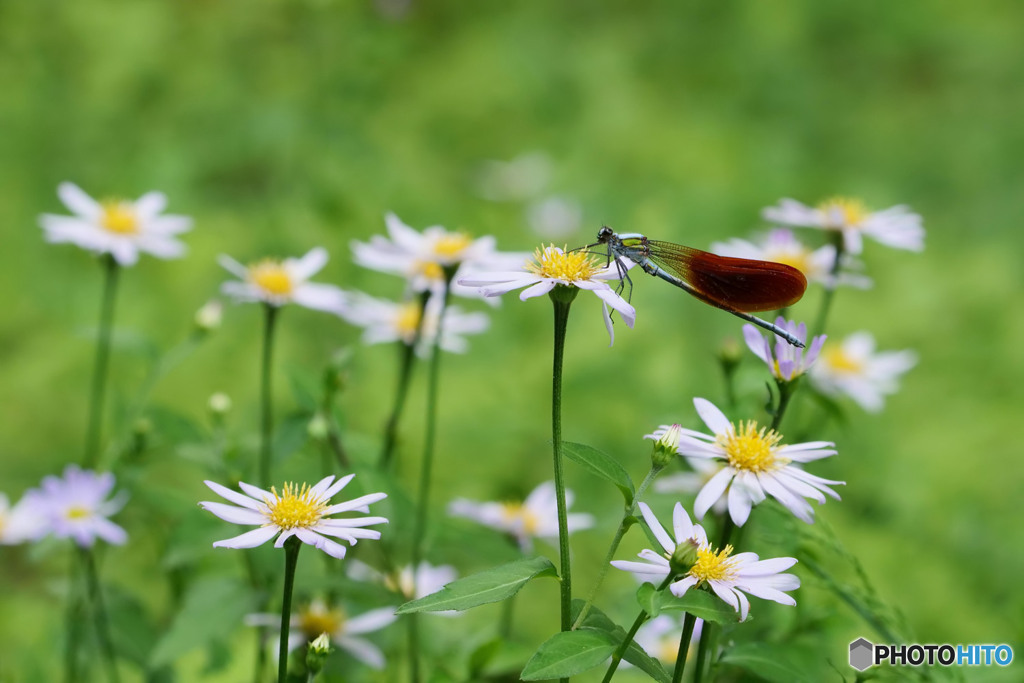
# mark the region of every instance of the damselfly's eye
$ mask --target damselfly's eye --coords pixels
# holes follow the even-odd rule
[[[604,242],[608,240],[614,233],[612,229],[606,226],[600,228],[598,233],[597,238],[599,242]]]

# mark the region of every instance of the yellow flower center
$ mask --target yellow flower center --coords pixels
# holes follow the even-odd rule
[[[597,263],[586,252],[558,250],[553,246],[546,248],[538,248],[534,255],[534,262],[526,264],[526,269],[544,278],[556,279],[566,282],[571,282],[589,280],[598,269]]]
[[[863,363],[860,359],[854,358],[849,355],[840,347],[835,347],[824,350],[821,361],[837,373],[854,375],[862,372],[863,368]]]
[[[459,232],[451,233],[446,233],[433,244],[433,252],[438,257],[438,261],[449,264],[459,261],[462,253],[471,243],[471,239],[467,234]]]
[[[726,581],[732,579],[736,572],[734,558],[730,558],[734,546],[728,545],[717,553],[709,546],[705,546],[697,550],[697,560],[690,570],[688,575],[698,579],[698,585],[710,580]]]
[[[732,467],[757,473],[771,470],[789,461],[776,457],[775,448],[782,438],[777,432],[763,427],[759,429],[755,421],[740,422],[738,426],[731,424],[728,433],[717,436],[716,441],[726,452],[729,462]]]
[[[318,496],[313,496],[307,484],[302,484],[301,488],[296,484],[286,483],[279,495],[275,488],[271,487],[272,499],[263,501],[269,506],[269,521],[282,529],[305,528],[310,528],[320,521],[327,507],[326,503]]]
[[[248,269],[248,278],[250,282],[269,294],[277,296],[290,296],[294,290],[294,284],[290,275],[280,262],[267,259],[252,265]]]
[[[395,319],[395,327],[400,337],[405,343],[410,344],[414,341],[420,323],[421,315],[421,310],[420,306],[417,302],[411,301],[400,306]]]
[[[540,521],[537,515],[520,503],[505,503],[502,510],[505,521],[510,525],[519,524],[526,535],[534,535],[539,527]]]
[[[68,519],[74,520],[87,518],[91,516],[90,510],[81,506],[73,506],[68,509],[66,515]]]
[[[139,233],[139,222],[133,204],[129,202],[114,200],[108,200],[101,203],[102,212],[100,222],[103,228],[113,233],[123,235],[131,235]]]
[[[336,608],[330,609],[320,602],[315,602],[299,613],[298,626],[308,641],[312,640],[324,633],[331,634],[340,632],[344,625],[345,616],[342,610]]]
[[[863,202],[857,199],[844,197],[834,197],[823,202],[818,208],[830,216],[837,211],[841,217],[841,224],[833,227],[853,227],[858,225],[868,216],[869,212],[867,208]]]

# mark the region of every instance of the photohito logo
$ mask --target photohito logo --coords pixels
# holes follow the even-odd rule
[[[863,671],[871,666],[886,663],[896,666],[940,665],[945,666],[989,666],[993,665],[1006,666],[1013,661],[1013,649],[1005,644],[994,645],[990,644],[944,644],[876,645],[864,638],[859,638],[849,644],[849,665],[859,671]]]

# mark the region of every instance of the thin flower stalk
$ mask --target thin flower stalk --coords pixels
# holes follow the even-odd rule
[[[390,467],[393,459],[398,427],[405,404],[411,377],[416,358],[416,352],[422,332],[424,313],[431,294],[427,291],[422,293],[419,299],[420,312],[411,344],[399,340],[400,361],[395,400],[391,413],[385,426],[382,452],[380,458],[380,465],[386,469]],[[435,340],[436,345],[440,345],[440,334]]]
[[[570,307],[573,299],[579,290],[575,287],[557,286],[549,293],[554,306],[554,339],[553,362],[552,407],[552,434],[554,481],[555,485],[559,534],[560,576],[560,617],[561,631],[565,632],[571,629],[571,605],[572,595],[568,521],[564,479],[561,428],[561,408],[563,363],[566,331]]]
[[[303,543],[297,536],[293,536],[284,543],[285,555],[285,569],[282,602],[281,621],[279,647],[278,683],[285,683],[287,678],[287,672],[289,636],[291,610],[295,573],[299,552]]]
[[[109,362],[110,342],[115,309],[117,287],[119,278],[120,267],[116,259],[110,254],[105,254],[102,259],[104,268],[104,281],[98,331],[96,351],[90,396],[89,411],[83,466],[87,468],[94,468],[98,463],[100,450],[104,401]]]
[[[260,486],[264,488],[270,486],[271,476],[272,444],[273,435],[272,374],[273,347],[275,324],[279,311],[278,307],[268,303],[264,305],[264,329],[260,371],[261,375],[261,419],[259,473]]]
[[[80,560],[83,566],[98,640],[108,680],[112,683],[118,683],[120,679],[118,674],[116,656],[111,637],[109,621],[105,606],[93,552],[88,548],[77,548]]]
[[[684,625],[680,638],[678,650],[673,674],[672,683],[681,683],[684,671],[691,639],[696,621],[696,616],[689,612],[685,612]],[[704,643],[704,634],[711,630],[705,627],[702,631],[701,642]],[[700,672],[701,661],[700,656],[698,656],[697,671]]]
[[[637,632],[640,628],[647,620],[649,615],[645,610],[641,609],[622,642],[613,654],[608,668],[602,680],[602,683],[609,683],[614,675],[625,653],[634,639]],[[670,572],[655,590],[660,591],[666,588],[672,582],[673,576]]]

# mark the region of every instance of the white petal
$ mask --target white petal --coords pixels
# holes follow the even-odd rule
[[[705,514],[711,507],[723,494],[734,476],[734,470],[730,467],[725,467],[707,481],[695,500],[694,508],[695,516],[698,520],[702,520]]]
[[[241,494],[210,480],[203,481],[209,488],[222,497],[240,506],[259,511],[265,511],[266,507],[262,502],[264,496],[269,495],[268,493],[244,483],[245,482],[239,482],[243,488],[248,487],[255,493],[261,497],[259,499]]]
[[[235,524],[250,525],[262,525],[268,521],[267,515],[252,510],[233,506],[221,503],[203,501],[199,503],[200,507],[210,512],[221,519]]]
[[[638,506],[650,530],[666,552],[670,553],[674,552],[677,544],[667,533],[646,503],[640,502]]]
[[[544,279],[522,291],[520,294],[520,298],[523,302],[530,298],[546,295],[558,284],[556,280],[550,279]]]
[[[348,619],[345,623],[345,632],[348,634],[359,634],[371,632],[379,630],[387,626],[396,621],[395,607],[386,607],[372,610],[361,615]]]
[[[322,269],[326,264],[328,260],[328,254],[325,248],[317,247],[312,249],[303,256],[297,260],[291,261],[289,270],[292,277],[300,282],[307,280]]]
[[[383,653],[374,645],[365,639],[342,636],[335,639],[336,644],[341,648],[347,651],[354,657],[365,664],[375,669],[380,670],[384,668],[385,664]]]
[[[153,191],[145,194],[134,203],[134,208],[138,217],[144,221],[151,219],[163,211],[166,208],[167,200],[165,193]]]
[[[722,411],[709,401],[702,398],[694,398],[693,402],[698,414],[702,420],[716,435],[726,433],[731,429],[731,424]]]
[[[102,213],[102,208],[99,203],[93,199],[76,185],[69,182],[62,182],[58,187],[58,196],[68,209],[74,213],[88,219],[93,220],[97,219]]]
[[[280,530],[277,526],[268,526],[252,530],[238,536],[213,543],[213,547],[226,547],[235,549],[256,547],[264,543],[274,537]]]
[[[248,269],[237,261],[226,255],[222,254],[218,256],[217,261],[220,265],[232,274],[241,279],[244,280],[248,278]]]

